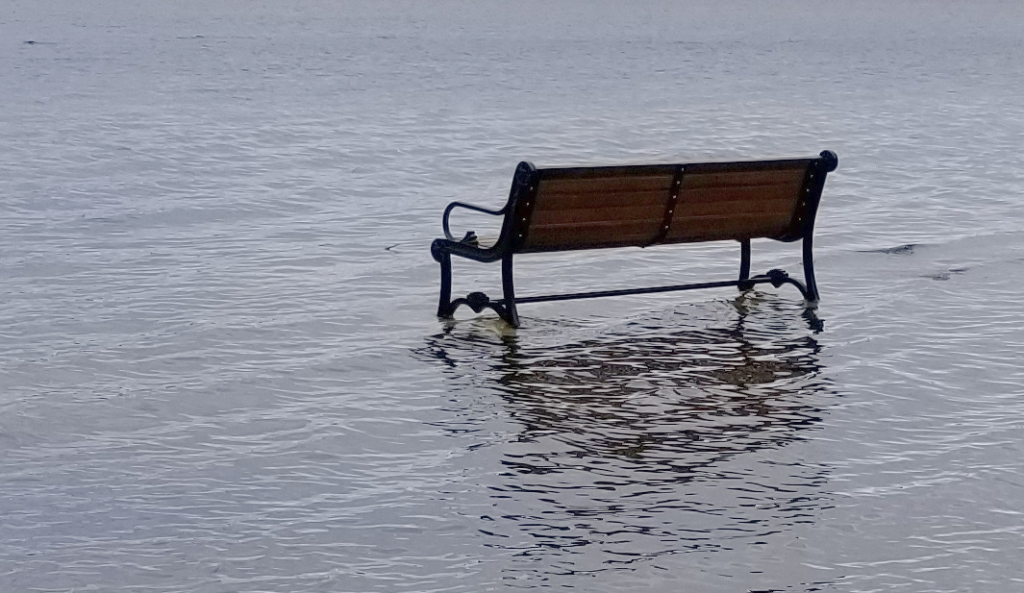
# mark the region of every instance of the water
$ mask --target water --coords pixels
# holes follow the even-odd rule
[[[1020,588],[1024,529],[1024,319],[1024,217],[1017,203],[1024,187],[1024,11],[1016,2],[770,3],[455,2],[123,3],[110,0],[38,3],[9,0],[0,11],[0,200],[0,588],[6,591],[319,592],[577,589],[589,591],[1008,591]],[[826,186],[815,239],[821,307],[805,311],[794,290],[712,291],[523,306],[519,331],[481,314],[446,325],[433,318],[439,272],[426,247],[440,232],[440,212],[454,198],[498,207],[519,159],[543,165],[625,163],[809,155],[837,151],[841,164]],[[739,265],[736,245],[525,256],[517,264],[522,295],[729,278]],[[795,246],[754,242],[753,270],[800,267]],[[499,289],[495,267],[455,262],[456,292]],[[467,216],[454,226],[494,232],[484,219]]]

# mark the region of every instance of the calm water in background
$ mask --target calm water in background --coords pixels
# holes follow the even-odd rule
[[[1024,588],[1024,209],[1024,11],[1016,2],[634,2],[206,2],[147,3],[6,1],[0,12],[0,585],[6,591],[272,592],[452,591],[577,588],[588,591],[1010,591]],[[841,166],[827,184],[815,240],[822,306],[807,312],[794,290],[714,291],[525,306],[518,332],[485,315],[443,324],[434,318],[438,270],[427,249],[449,200],[501,205],[515,164],[600,164],[809,155],[837,151]],[[732,277],[739,259],[735,244],[522,257],[517,264],[522,295]],[[754,269],[800,268],[797,246],[754,243]],[[498,290],[497,268],[456,262],[456,291]],[[487,221],[467,216],[455,224],[488,235]]]

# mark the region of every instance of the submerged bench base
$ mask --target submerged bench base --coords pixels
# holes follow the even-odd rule
[[[779,269],[772,269],[765,274],[739,280],[698,283],[629,289],[535,296],[507,299],[491,300],[489,296],[482,292],[472,292],[465,297],[446,302],[444,297],[439,305],[438,318],[451,319],[459,307],[465,305],[476,313],[480,313],[487,309],[493,310],[504,321],[514,327],[519,327],[517,305],[521,304],[621,296],[714,288],[737,287],[741,290],[748,290],[759,284],[769,283],[778,289],[784,284],[790,284],[797,288],[806,301],[817,302],[817,294],[812,294],[806,285],[790,277],[787,272]]]

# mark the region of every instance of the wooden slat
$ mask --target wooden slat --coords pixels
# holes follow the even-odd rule
[[[784,234],[788,228],[791,220],[789,216],[752,214],[690,217],[673,225],[664,241],[668,243],[768,237],[772,237]]]
[[[536,197],[535,211],[544,210],[619,207],[631,205],[642,206],[663,206],[668,196],[668,185],[664,188],[653,191],[639,191],[635,192],[555,194],[543,192]]]
[[[725,202],[788,201],[796,203],[802,184],[751,186],[713,187],[704,187],[693,189],[685,188],[681,191],[679,201],[686,203]]]
[[[688,169],[683,178],[683,190],[702,187],[764,186],[769,185],[789,185],[802,183],[803,177],[806,170],[806,165],[786,169],[727,172],[713,172],[695,171]]]
[[[669,172],[664,174],[648,175],[595,177],[579,178],[542,178],[539,188],[540,194],[618,193],[625,193],[651,191],[666,191],[671,184],[675,172]]]
[[[747,213],[752,214],[776,214],[791,217],[796,205],[796,199],[787,198],[780,200],[775,199],[767,200],[721,201],[717,200],[705,201],[689,201],[680,203],[676,206],[674,220],[682,221],[686,218],[714,215],[735,215]]]
[[[553,224],[537,226],[531,226],[523,251],[527,251],[559,246],[569,249],[578,248],[592,248],[606,246],[635,245],[647,245],[656,232],[661,222],[661,218],[648,220],[591,223],[583,224]]]
[[[535,210],[532,215],[531,228],[535,228],[539,226],[573,223],[613,222],[617,221],[654,220],[656,225],[660,223],[663,217],[665,206],[664,199],[653,204],[640,203],[614,207],[561,209],[557,210]]]

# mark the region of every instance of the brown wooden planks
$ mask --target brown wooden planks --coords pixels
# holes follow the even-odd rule
[[[664,219],[673,187],[677,165],[542,170],[533,199],[525,243],[520,247],[525,251],[592,248],[628,245],[647,245],[653,242],[685,242],[781,236],[789,230],[798,205],[809,159],[752,163],[697,164],[685,166],[668,231],[662,236]]]
[[[756,167],[751,164],[747,170],[687,172],[682,179],[682,186],[669,231],[664,240],[670,242],[702,241],[737,238],[772,237],[784,234],[790,226],[799,201],[807,164],[799,162],[784,168],[774,167],[767,170],[750,170]]]
[[[540,180],[534,200],[524,250],[577,249],[627,245],[646,245],[656,236],[663,219],[676,168],[672,165],[652,167],[624,167],[589,169],[547,170]]]

